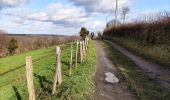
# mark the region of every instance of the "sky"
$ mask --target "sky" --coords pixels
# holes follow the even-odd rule
[[[0,0],[0,30],[3,30],[9,33],[18,34],[48,34],[69,35],[73,35],[78,34],[81,28],[81,27],[85,27],[92,32],[96,32],[101,31],[105,28],[106,22],[106,17],[110,20],[114,19],[115,0]],[[119,16],[122,8],[128,6],[130,9],[130,11],[127,19],[130,20],[138,17],[142,15],[140,14],[145,14],[156,13],[160,11],[170,11],[170,0],[118,0],[119,8]]]

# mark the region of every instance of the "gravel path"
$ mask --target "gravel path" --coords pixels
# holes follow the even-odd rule
[[[165,67],[159,65],[153,62],[149,61],[146,60],[136,55],[131,52],[128,51],[115,43],[110,41],[106,41],[111,44],[111,46],[119,51],[133,61],[134,61],[135,64],[142,69],[147,76],[152,80],[156,82],[162,87],[168,90],[169,92],[170,90],[170,70],[165,68]]]
[[[136,100],[136,98],[133,94],[129,89],[127,84],[121,75],[116,68],[112,61],[109,59],[107,54],[106,53],[106,52],[102,46],[99,41],[96,41],[97,57],[97,67],[95,76],[94,81],[95,79],[95,84],[96,88],[95,91],[94,100]],[[111,84],[112,83],[107,83],[105,80],[105,73],[108,73],[106,72],[110,72],[112,73],[119,79],[119,83],[115,83]]]

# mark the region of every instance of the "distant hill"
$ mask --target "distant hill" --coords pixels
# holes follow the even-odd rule
[[[71,37],[69,36],[64,35],[60,35],[48,34],[12,34],[10,33],[6,35],[11,36],[51,36],[64,37]]]

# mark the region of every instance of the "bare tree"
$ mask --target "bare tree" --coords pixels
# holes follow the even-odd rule
[[[123,21],[123,25],[124,23],[125,25],[126,15],[129,13],[130,9],[129,7],[123,7],[122,10]]]
[[[106,28],[110,27],[109,26],[107,20],[107,16],[106,18]]]

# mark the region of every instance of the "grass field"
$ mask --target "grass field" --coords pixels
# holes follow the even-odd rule
[[[104,47],[105,47],[107,52],[110,56],[111,58],[115,63],[120,72],[122,73],[127,82],[134,93],[138,98],[138,99],[143,100],[170,100],[170,96],[168,92],[150,80],[144,74],[141,69],[140,69],[135,65],[133,61],[130,60],[125,56],[119,52],[115,49],[110,46],[111,45],[106,42],[103,42]]]
[[[38,59],[42,58],[48,55],[52,54],[52,49],[54,49],[54,47],[53,47],[46,49],[42,49],[34,51],[23,53],[18,55],[3,57],[5,58],[0,58],[0,74],[1,74],[10,70],[13,69],[17,68],[17,67],[25,64],[25,57],[28,56],[32,56],[34,61]]]
[[[68,67],[69,69],[70,51],[70,44],[66,44],[61,47],[61,56],[62,68],[63,82],[59,87],[58,85],[56,91],[55,95],[51,96],[52,83],[54,78],[55,68],[55,52],[54,47],[49,48],[47,49],[43,49],[25,53],[19,55],[11,56],[3,58],[0,59],[0,69],[1,73],[3,73],[12,69],[16,68],[25,64],[25,56],[30,55],[32,56],[34,61],[33,65],[34,85],[35,89],[36,97],[37,100],[44,100],[42,99],[49,100],[53,99],[66,100],[75,100],[92,99],[92,95],[91,94],[93,91],[93,80],[92,82],[93,73],[95,72],[96,56],[95,50],[93,41],[91,42],[88,48],[87,55],[82,64],[78,63],[78,67],[77,69],[73,68],[73,73],[71,77],[69,76],[69,72]],[[26,81],[25,70],[25,66],[22,67],[17,69],[0,76],[0,100],[14,100],[18,99],[27,100],[28,98],[27,86]],[[75,47],[76,45],[74,43],[74,55],[75,53]]]
[[[148,58],[156,62],[160,63],[164,65],[166,65],[170,67],[170,44],[153,44],[143,43],[143,42],[132,39],[126,38],[118,38],[114,37],[113,40],[124,47],[136,53],[137,54],[138,54],[145,57],[146,58]]]

